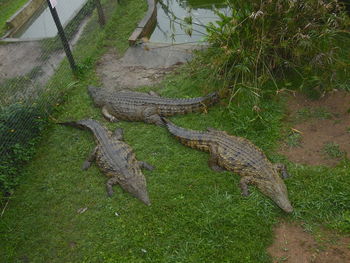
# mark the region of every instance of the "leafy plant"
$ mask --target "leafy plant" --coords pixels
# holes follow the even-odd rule
[[[23,166],[30,158],[34,153],[34,146],[45,124],[45,114],[42,113],[38,106],[29,106],[21,104],[13,104],[1,109],[0,114],[0,193],[5,194],[11,192],[13,188],[18,182],[18,175],[20,174],[20,170]]]
[[[321,119],[331,119],[333,118],[333,114],[327,110],[328,109],[321,107],[317,107],[319,108],[303,108],[299,110],[298,110],[296,118],[297,121],[305,121],[305,120],[310,118]]]
[[[349,20],[342,7],[337,0],[329,0],[325,1],[315,0],[302,1],[278,0],[261,1],[257,0],[251,1],[236,1],[228,2],[229,15],[216,10],[220,20],[207,26],[207,40],[210,46],[197,62],[203,65],[210,78],[224,80],[225,87],[231,87],[231,97],[242,95],[246,98],[258,101],[260,96],[266,92],[271,93],[271,89],[279,90],[279,81],[287,76],[296,76],[300,81],[299,85],[302,89],[315,88],[324,91],[330,89],[337,80],[337,71],[346,67],[346,63],[341,60],[339,42],[347,33],[345,29],[349,24]]]
[[[330,143],[326,143],[323,148],[324,153],[325,153],[331,158],[339,158],[343,157],[345,153],[344,152],[340,150],[339,145],[333,142],[328,142]]]
[[[302,137],[300,133],[292,131],[292,132],[289,133],[286,140],[287,145],[291,147],[296,147],[301,145],[301,143]]]

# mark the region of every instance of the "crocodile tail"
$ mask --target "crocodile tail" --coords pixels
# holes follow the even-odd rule
[[[101,125],[96,121],[92,119],[84,119],[86,120],[75,121],[63,122],[57,123],[61,125],[69,126],[81,129],[89,130],[93,130],[96,127],[100,127]]]
[[[181,127],[178,127],[173,123],[169,120],[167,118],[161,117],[161,119],[163,123],[167,128],[170,133],[176,136],[177,136],[178,131],[177,133],[176,130],[177,130]]]
[[[85,127],[77,122],[73,121],[68,121],[70,122],[60,122],[56,124],[67,126],[76,127],[74,128],[84,129]]]
[[[204,97],[204,103],[208,106],[214,104],[220,100],[220,98],[218,92],[213,92],[209,94]]]
[[[191,130],[187,129],[177,126],[173,123],[167,119],[162,117],[162,120],[170,133],[179,139],[183,144],[188,145],[189,143],[187,142],[192,141],[197,141],[202,140],[203,136],[207,133],[201,131]]]

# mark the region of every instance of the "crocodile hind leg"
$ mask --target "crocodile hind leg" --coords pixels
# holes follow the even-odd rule
[[[82,166],[82,170],[87,170],[91,165],[94,160],[95,160],[98,147],[97,145],[92,151],[87,159],[83,164]]]
[[[159,97],[161,96],[157,93],[153,91],[149,91],[148,94],[152,96]]]
[[[118,140],[123,140],[123,130],[122,128],[118,128],[114,131],[113,136],[113,137],[117,139]]]
[[[159,126],[163,126],[164,124],[160,117],[157,113],[156,109],[152,107],[148,107],[144,109],[143,109],[142,113],[144,121],[147,123],[155,124]]]
[[[103,107],[102,108],[102,114],[108,121],[113,122],[118,122],[119,120],[110,114],[106,106],[105,106]]]
[[[222,172],[226,170],[225,169],[218,165],[217,158],[216,156],[215,158],[215,156],[211,154],[210,159],[209,157],[208,163],[209,167],[214,171],[218,172]]]
[[[110,196],[112,196],[114,192],[112,186],[113,188],[113,185],[117,184],[117,178],[115,177],[113,177],[109,179],[106,184],[107,192],[108,196],[112,197]]]
[[[145,119],[146,122],[155,124],[159,126],[164,126],[164,124],[159,115],[156,114],[154,115],[149,116],[147,119]]]
[[[151,171],[154,170],[154,167],[146,162],[141,161],[137,162],[139,163],[140,168],[143,168]]]
[[[274,165],[276,170],[280,173],[281,173],[281,177],[284,179],[286,179],[290,177],[291,176],[287,171],[287,169],[285,165],[281,163],[278,163]]]
[[[220,166],[219,167],[218,161],[218,157],[217,159],[218,154],[217,153],[217,149],[215,147],[211,147],[210,150],[210,157],[208,161],[208,164],[210,168],[214,171],[219,172],[225,171],[225,169]]]
[[[240,186],[242,193],[243,196],[249,196],[250,192],[249,194],[248,184],[252,183],[253,179],[251,176],[243,176],[240,181]]]

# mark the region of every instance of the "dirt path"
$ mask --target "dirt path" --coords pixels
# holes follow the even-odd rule
[[[151,86],[159,83],[168,73],[173,71],[180,65],[189,61],[192,57],[192,51],[199,48],[198,46],[190,45],[165,45],[148,43],[129,48],[123,58],[118,58],[118,55],[115,49],[110,49],[99,61],[96,70],[103,84],[103,87],[109,89],[133,89],[142,86]]]
[[[334,166],[346,155],[350,158],[350,93],[343,91],[335,91],[318,100],[311,100],[300,94],[294,96],[290,96],[288,100],[288,115],[287,120],[291,125],[291,129],[288,133],[280,151],[284,155],[293,162],[311,165],[325,165]]]
[[[274,231],[275,235],[275,241],[268,249],[268,251],[272,257],[274,263],[284,262],[289,263],[343,263],[350,262],[350,252],[349,248],[350,242],[350,238],[340,237],[326,231],[317,236],[317,242],[311,234],[306,232],[300,225],[283,222],[277,226]]]

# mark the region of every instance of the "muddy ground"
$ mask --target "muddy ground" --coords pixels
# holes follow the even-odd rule
[[[350,93],[343,91],[334,91],[317,100],[311,100],[300,94],[295,94],[288,97],[288,112],[287,121],[291,126],[281,147],[280,152],[284,155],[291,161],[297,163],[311,165],[322,165],[335,166],[344,156],[350,157]]]
[[[272,257],[274,263],[286,262],[287,263],[345,263],[350,262],[350,251],[349,246],[350,242],[350,238],[342,237],[324,230],[319,233],[315,238],[303,228],[301,224],[293,224],[285,222],[281,222],[274,230],[275,238],[274,242],[268,249],[268,251]]]
[[[192,57],[192,51],[195,49],[202,48],[200,46],[184,44],[180,45],[157,44],[151,43],[145,43],[141,45],[129,48],[125,55],[120,59],[115,49],[111,48],[108,52],[103,55],[99,61],[96,69],[104,88],[116,90],[125,89],[132,89],[143,86],[150,86],[158,84],[166,75],[174,70],[180,65],[189,61]]]

